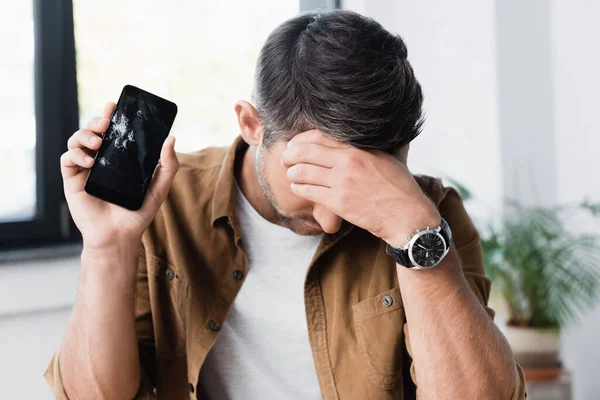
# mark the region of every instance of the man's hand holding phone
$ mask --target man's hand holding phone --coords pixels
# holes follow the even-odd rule
[[[61,170],[63,178],[65,194],[71,214],[83,237],[85,251],[104,251],[126,244],[131,244],[135,247],[139,246],[142,234],[151,222],[168,193],[174,177],[179,167],[179,163],[174,148],[175,141],[174,137],[167,138],[162,147],[160,155],[160,164],[156,171],[141,208],[135,212],[89,195],[84,189],[86,177],[94,162],[94,157],[102,142],[102,136],[108,127],[115,103],[106,104],[103,116],[92,118],[84,128],[74,133],[68,141],[68,151],[61,156]]]
[[[135,308],[136,276],[142,235],[155,216],[160,206],[166,198],[179,165],[174,148],[175,139],[169,136],[156,151],[160,151],[160,162],[153,175],[151,170],[146,171],[150,183],[140,208],[134,211],[90,195],[86,190],[86,180],[93,165],[96,154],[109,138],[102,140],[103,133],[108,130],[116,103],[108,103],[105,107],[103,116],[92,118],[84,128],[74,133],[68,141],[68,151],[61,156],[61,170],[66,198],[72,216],[83,237],[84,247],[81,259],[81,272],[77,297],[70,322],[58,358],[64,388],[69,398],[134,398],[140,384],[141,374],[135,325]],[[131,147],[118,150],[132,150],[134,156],[139,148]],[[156,163],[157,156],[146,163],[150,169],[152,163]],[[113,182],[117,188],[124,186],[123,182]],[[117,168],[118,175],[123,171]]]

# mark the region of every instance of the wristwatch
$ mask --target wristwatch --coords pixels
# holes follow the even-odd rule
[[[452,234],[449,226],[443,218],[440,226],[436,228],[432,228],[428,227],[423,230],[419,230],[411,237],[406,245],[400,248],[394,248],[388,244],[385,251],[394,258],[397,263],[410,269],[426,269],[434,267],[440,263],[444,258],[448,254],[452,240]]]

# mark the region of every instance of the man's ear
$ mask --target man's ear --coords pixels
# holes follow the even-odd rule
[[[241,135],[246,143],[252,146],[258,146],[262,143],[263,137],[263,127],[257,110],[253,105],[246,101],[236,101],[234,108],[238,119],[238,123]]]

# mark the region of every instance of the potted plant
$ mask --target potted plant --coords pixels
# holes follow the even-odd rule
[[[558,359],[560,328],[575,321],[582,313],[594,305],[599,293],[600,283],[600,241],[597,235],[570,232],[564,225],[570,212],[585,211],[597,216],[600,207],[586,203],[574,207],[530,208],[511,201],[507,206],[503,217],[497,225],[490,224],[482,233],[482,244],[486,274],[493,282],[493,290],[500,295],[508,306],[508,319],[505,334],[529,380],[554,379],[561,371],[561,365]]]
[[[590,216],[595,217],[600,216],[600,204],[592,204],[586,201],[573,206],[543,207],[526,207],[513,201],[507,202],[502,217],[480,230],[486,275],[492,280],[492,297],[499,296],[507,306],[508,320],[504,332],[529,381],[552,379],[560,374],[562,367],[558,358],[560,328],[575,321],[584,312],[594,305],[600,293],[600,236],[584,233],[576,233],[566,227],[565,223],[576,217]],[[456,182],[452,181],[465,201],[472,197],[468,190]]]

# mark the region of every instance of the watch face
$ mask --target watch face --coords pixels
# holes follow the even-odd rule
[[[412,250],[408,253],[412,259],[413,263],[425,268],[432,267],[438,264],[444,256],[447,248],[445,241],[439,233],[433,232],[428,232],[417,237],[412,246]]]

